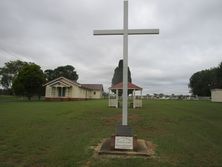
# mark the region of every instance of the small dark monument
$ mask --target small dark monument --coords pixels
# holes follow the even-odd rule
[[[117,127],[116,134],[111,137],[111,138],[104,140],[99,150],[99,154],[117,154],[138,155],[148,155],[149,150],[146,141],[137,139],[137,137],[133,135],[132,129],[129,127],[127,122],[128,120],[128,65],[128,35],[154,34],[159,34],[159,29],[128,29],[128,1],[124,0],[124,20],[123,29],[119,30],[94,30],[94,35],[123,35],[123,95],[122,116],[122,125],[118,125]]]

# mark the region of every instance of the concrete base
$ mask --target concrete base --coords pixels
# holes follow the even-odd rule
[[[104,139],[102,143],[98,146],[98,154],[103,155],[119,155],[136,156],[150,156],[154,155],[154,145],[150,142],[140,139],[138,139],[136,140],[137,144],[137,149],[135,150],[114,150],[110,147],[112,140],[111,138],[107,138],[109,139]]]

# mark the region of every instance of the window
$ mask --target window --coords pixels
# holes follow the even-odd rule
[[[94,90],[94,95],[96,95],[96,92]]]

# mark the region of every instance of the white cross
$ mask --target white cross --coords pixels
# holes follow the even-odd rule
[[[123,96],[122,115],[122,125],[127,125],[128,111],[128,35],[132,35],[149,34],[159,34],[159,29],[128,29],[128,1],[126,0],[124,0],[124,20],[123,29],[121,30],[94,30],[94,35],[123,35]]]

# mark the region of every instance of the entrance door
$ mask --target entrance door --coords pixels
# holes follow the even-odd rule
[[[61,97],[65,97],[66,88],[64,87],[58,87],[58,96]]]

